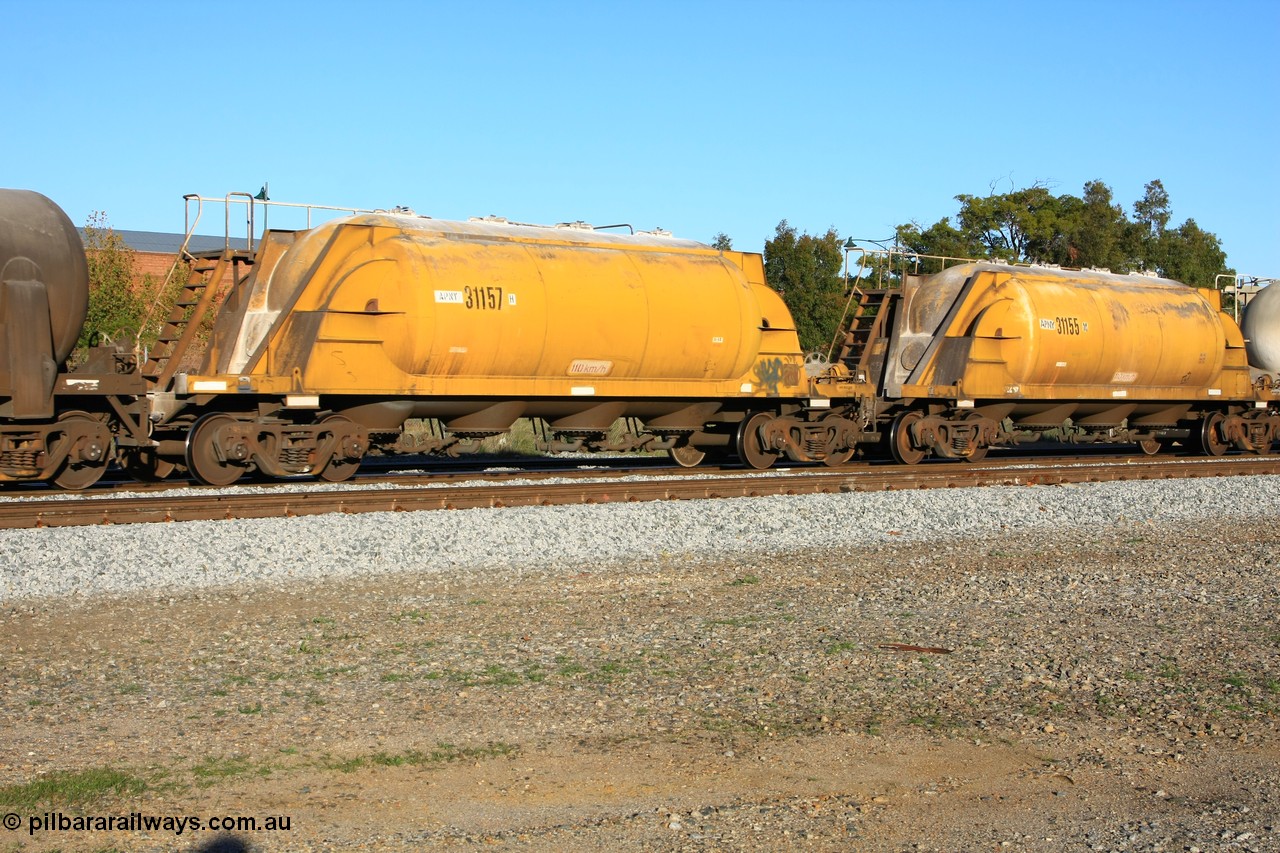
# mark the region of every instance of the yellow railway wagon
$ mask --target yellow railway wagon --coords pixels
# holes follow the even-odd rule
[[[563,444],[597,437],[621,416],[642,419],[655,447],[683,445],[728,405],[741,417],[755,399],[764,407],[808,394],[804,362],[791,317],[779,295],[766,286],[760,255],[722,251],[663,233],[615,234],[578,227],[538,227],[488,220],[457,222],[391,214],[364,214],[336,221],[293,236],[270,235],[261,250],[258,271],[230,296],[215,325],[202,370],[176,376],[175,395],[207,409],[261,408],[264,400],[278,399],[297,421],[307,411],[338,414],[371,433],[398,430],[407,418],[435,418],[443,425],[445,442],[501,433],[520,417],[542,418]],[[217,425],[222,437],[192,432],[186,453],[197,469],[225,467],[237,427],[224,417]],[[246,434],[243,445],[264,443]]]
[[[896,310],[891,333],[877,343],[883,362],[883,396],[906,407],[891,427],[891,448],[901,461],[917,461],[926,450],[960,458],[980,457],[987,446],[1034,432],[1072,433],[1081,440],[1137,440],[1148,453],[1160,449],[1160,438],[1178,435],[1195,422],[1210,453],[1231,442],[1249,449],[1252,435],[1259,445],[1270,446],[1275,423],[1266,410],[1270,394],[1261,395],[1250,376],[1243,336],[1233,319],[1221,311],[1218,293],[1151,276],[978,263],[955,266],[935,275],[909,279]]]

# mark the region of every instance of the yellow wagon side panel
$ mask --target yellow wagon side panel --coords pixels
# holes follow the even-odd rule
[[[789,315],[776,295],[764,287],[759,256],[719,252],[696,243],[661,237],[625,237],[573,230],[368,215],[321,227],[300,237],[253,298],[261,316],[246,319],[238,329],[217,331],[218,340],[233,338],[241,359],[229,367],[251,377],[255,390],[278,390],[282,384],[311,394],[504,396],[623,395],[731,396],[803,392],[802,360]],[[772,351],[765,374],[769,381],[761,384],[762,349]]]
[[[930,396],[949,386],[956,397],[989,399],[1008,398],[1067,399],[1096,398],[1160,399],[1249,394],[1231,368],[1243,358],[1238,330],[1202,292],[1170,281],[1142,277],[1029,268],[970,265],[949,270],[940,287],[925,279],[895,352],[902,393]],[[930,323],[941,323],[934,333]]]

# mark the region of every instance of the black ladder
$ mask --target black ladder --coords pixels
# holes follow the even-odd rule
[[[871,338],[881,308],[889,294],[898,291],[889,289],[868,289],[854,288],[854,295],[858,298],[841,341],[837,361],[852,369],[861,363],[862,357]]]
[[[142,370],[143,375],[156,390],[167,390],[202,321],[207,315],[224,276],[234,259],[235,251],[227,249],[220,252],[190,256],[192,260],[187,281],[177,299]]]

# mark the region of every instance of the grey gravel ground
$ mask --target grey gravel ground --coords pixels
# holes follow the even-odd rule
[[[294,815],[291,833],[245,835],[257,851],[409,850],[432,846],[546,850],[1280,851],[1280,608],[1276,596],[1278,477],[995,489],[32,531],[4,534],[6,600],[0,611],[0,813],[35,781],[104,766],[126,772],[137,788],[59,805],[69,811]],[[142,834],[30,837],[0,833],[0,850],[191,850],[199,838]],[[75,567],[76,582],[54,577],[62,559]]]
[[[55,595],[90,595],[159,588],[186,589],[223,585],[325,578],[379,572],[425,572],[616,563],[674,555],[782,553],[834,543],[870,544],[893,540],[926,541],[1116,523],[1164,522],[1209,517],[1254,518],[1280,514],[1280,477],[1233,477],[1189,480],[778,497],[705,501],[313,517],[79,528],[0,531],[0,558],[6,566],[0,584],[0,600]]]

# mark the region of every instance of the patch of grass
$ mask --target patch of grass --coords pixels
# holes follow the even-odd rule
[[[259,714],[263,711],[263,706],[261,702],[257,702],[252,705],[243,705],[238,707],[238,713],[246,715],[254,715]]]
[[[844,652],[853,651],[857,649],[857,643],[848,641],[837,641],[826,646],[824,649],[825,654],[832,655]]]
[[[206,787],[226,779],[236,778],[254,772],[254,765],[245,757],[208,757],[197,763],[191,768],[191,772],[201,786]]]
[[[86,770],[57,772],[26,783],[0,787],[0,806],[12,809],[34,812],[49,806],[71,807],[80,806],[111,796],[137,796],[151,788],[146,779],[125,771],[106,768],[91,768]]]
[[[126,695],[138,694],[144,691],[143,685],[139,683],[130,683],[119,687],[118,689],[120,693]]]
[[[1123,678],[1130,681],[1139,682],[1145,680],[1145,676],[1140,673],[1132,671],[1125,671],[1123,674]]]
[[[385,673],[381,675],[379,680],[384,683],[392,683],[406,681],[410,680],[410,675],[403,673]]]
[[[483,675],[488,679],[488,683],[497,685],[510,686],[518,684],[523,681],[523,674],[506,668],[501,665],[494,664],[487,667],[483,670]]]
[[[323,667],[312,670],[310,674],[315,680],[322,681],[326,681],[332,676],[351,672],[357,669],[353,666],[343,666],[341,667]]]
[[[1223,682],[1228,685],[1236,688],[1243,689],[1248,686],[1248,681],[1244,676],[1238,673],[1234,673],[1224,678],[1223,677]]]
[[[388,767],[419,766],[446,763],[458,760],[472,760],[501,757],[514,754],[518,751],[515,746],[501,742],[491,743],[481,747],[459,747],[443,742],[430,751],[410,750],[398,753],[376,752],[369,755],[342,759],[327,759],[320,765],[326,769],[349,773],[368,767]]]
[[[339,772],[346,773],[354,772],[366,766],[368,762],[365,758],[359,757],[343,760],[337,760],[328,762],[324,765],[325,769],[335,770]]]
[[[760,579],[757,575],[751,574],[746,574],[736,578],[728,584],[731,586],[735,586],[754,585],[760,583]]]
[[[963,719],[944,709],[940,708],[932,703],[923,702],[921,703],[911,703],[907,709],[906,724],[926,729],[930,731],[957,731],[963,729],[966,724]]]
[[[447,669],[442,672],[442,677],[453,683],[466,687],[475,685],[479,682],[473,674],[461,670]]]
[[[615,676],[623,676],[628,674],[632,671],[630,667],[620,662],[614,661],[609,661],[600,665],[594,673],[591,673],[589,677],[594,681],[608,683],[612,681]]]
[[[331,617],[323,616],[311,619],[311,624],[322,625],[331,625],[336,624],[336,620]]]
[[[561,666],[557,671],[559,675],[566,677],[572,677],[586,672],[587,668],[576,661],[570,661]]]
[[[1182,675],[1180,668],[1174,663],[1170,661],[1165,661],[1161,666],[1157,674],[1162,678],[1170,680],[1180,679]]]
[[[390,620],[396,623],[403,621],[426,622],[431,616],[424,611],[416,609],[412,609],[402,611],[392,616]]]
[[[942,719],[937,713],[928,713],[915,715],[905,720],[908,725],[918,726],[930,730],[936,729],[942,725]]]

